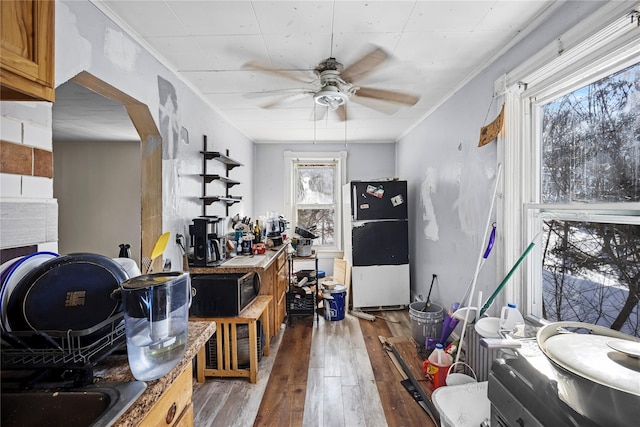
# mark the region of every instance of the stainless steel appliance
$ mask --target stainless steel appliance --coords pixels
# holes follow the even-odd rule
[[[237,316],[250,303],[256,298],[260,290],[260,276],[254,272],[246,273],[215,274],[201,275],[191,275],[192,295],[193,299],[190,311],[190,317],[218,317]]]
[[[193,253],[189,258],[189,265],[197,267],[215,266],[221,264],[226,258],[226,237],[224,232],[219,229],[223,221],[219,218],[214,219],[208,218],[195,218],[192,225],[189,226],[190,240],[190,245],[193,249]]]
[[[506,352],[492,364],[488,385],[488,397],[491,403],[491,426],[503,427],[508,426],[620,426],[636,425],[640,415],[640,359],[634,355],[615,350],[616,343],[640,345],[638,340],[607,328],[575,322],[558,322],[541,327],[534,338],[520,340],[521,346],[515,350]]]
[[[383,307],[392,307],[410,304],[407,186],[407,181],[353,181],[345,186],[343,204],[348,211],[344,212],[345,248],[345,256],[352,266],[352,295],[354,308]]]
[[[266,220],[266,237],[273,242],[274,246],[278,246],[282,245],[283,241],[282,235],[286,230],[286,226],[287,222],[284,217],[274,212],[270,212],[269,216]]]

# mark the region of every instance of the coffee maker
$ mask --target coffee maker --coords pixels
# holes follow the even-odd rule
[[[221,219],[201,218],[195,218],[192,225],[189,226],[190,241],[190,245],[193,249],[193,256],[189,258],[189,266],[202,267],[217,265],[223,262],[226,258],[226,238],[223,232],[217,229],[221,223]]]

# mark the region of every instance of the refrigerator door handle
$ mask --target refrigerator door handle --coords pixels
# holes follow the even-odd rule
[[[357,187],[356,185],[352,185],[352,212],[353,220],[356,221],[358,220],[358,216],[357,195]]]

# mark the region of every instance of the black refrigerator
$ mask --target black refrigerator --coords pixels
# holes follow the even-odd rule
[[[410,290],[408,236],[407,181],[353,181],[345,186],[343,196],[345,225],[345,256],[352,266],[352,295],[353,307],[359,309],[402,306],[410,304]]]

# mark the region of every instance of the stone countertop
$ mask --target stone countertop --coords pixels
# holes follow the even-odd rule
[[[156,380],[147,382],[147,388],[137,400],[116,422],[113,426],[122,427],[137,426],[160,397],[191,361],[210,338],[216,330],[215,322],[188,321],[188,340],[184,357],[173,370],[163,377]],[[94,370],[94,375],[98,381],[112,381],[119,382],[135,380],[130,370],[126,355],[114,355],[106,358],[97,365]]]
[[[229,265],[225,266],[224,263],[218,266],[206,267],[197,267],[189,266],[188,270],[190,274],[223,274],[228,273],[261,272],[266,270],[278,257],[282,252],[290,248],[289,242],[287,240],[285,243],[277,247],[267,249],[264,260],[258,264],[252,266],[250,265]],[[239,255],[237,257],[248,257],[251,255]],[[226,261],[234,259],[235,257],[230,259]]]

